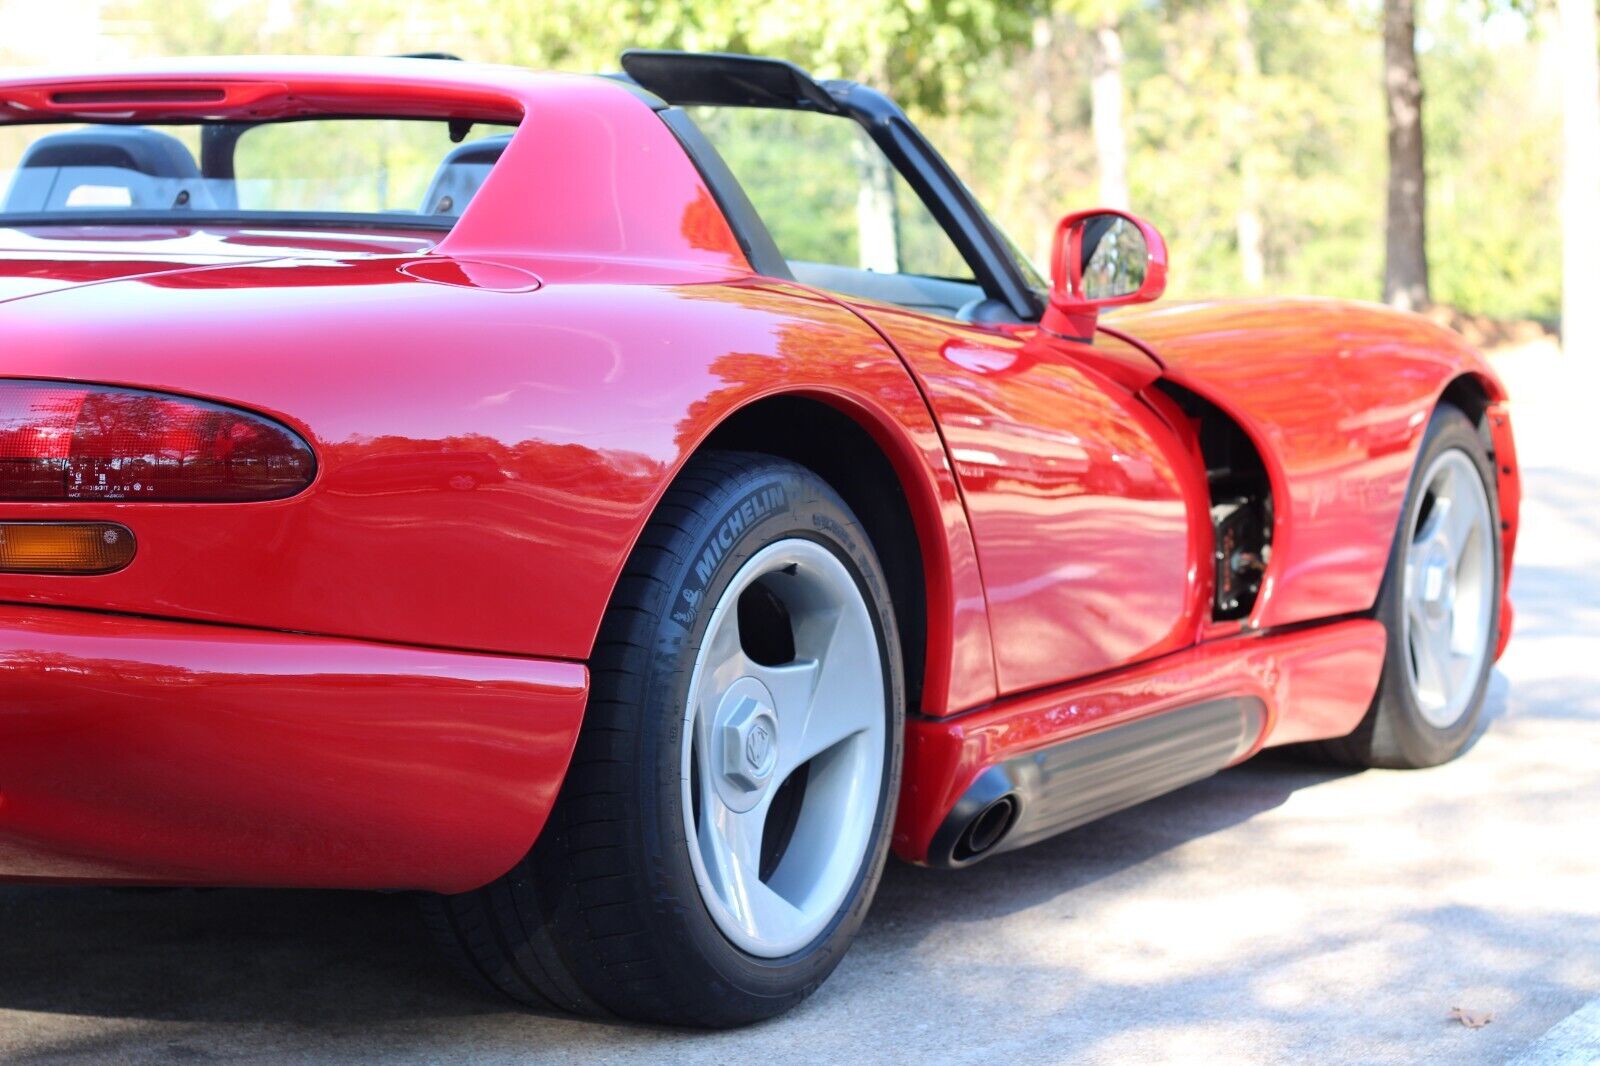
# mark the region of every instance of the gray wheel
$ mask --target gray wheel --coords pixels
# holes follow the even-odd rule
[[[813,540],[789,537],[766,546],[739,569],[717,603],[696,660],[685,715],[682,782],[685,830],[700,896],[724,936],[750,954],[775,959],[801,949],[821,932],[843,904],[867,855],[883,780],[886,722],[884,667],[870,611],[855,578],[832,550]],[[768,626],[785,616],[783,662],[761,662],[751,656],[752,639],[740,627]],[[759,597],[760,609],[739,609],[747,596]]]
[[[1495,606],[1499,596],[1495,552],[1496,533],[1487,489],[1475,458],[1459,446],[1445,449],[1436,456],[1421,477],[1422,490],[1413,501],[1403,583],[1405,609],[1402,626],[1407,682],[1421,718],[1436,729],[1447,730],[1467,714],[1492,643]]]

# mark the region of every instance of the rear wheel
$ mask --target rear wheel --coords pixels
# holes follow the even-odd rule
[[[862,528],[838,495],[812,472],[781,459],[744,453],[714,453],[694,459],[664,500],[620,580],[591,663],[591,699],[574,759],[550,821],[530,855],[502,879],[465,895],[432,898],[425,906],[432,925],[468,976],[524,1002],[671,1024],[733,1026],[780,1013],[813,991],[837,964],[863,919],[885,861],[899,777],[904,710],[898,642],[883,572]]]
[[[1388,648],[1379,690],[1366,717],[1351,736],[1321,744],[1319,750],[1338,761],[1361,766],[1407,768],[1436,765],[1455,757],[1471,739],[1481,714],[1499,631],[1503,566],[1499,515],[1489,452],[1479,432],[1459,409],[1442,404],[1430,422],[1409,489],[1404,516],[1375,612],[1388,631]]]

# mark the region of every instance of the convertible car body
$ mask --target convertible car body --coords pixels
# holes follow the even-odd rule
[[[632,52],[620,77],[548,75],[429,59],[187,61],[119,72],[13,74],[0,82],[0,169],[13,171],[0,214],[0,881],[410,889],[469,895],[529,860],[584,736],[596,736],[598,707],[644,707],[666,681],[600,690],[598,659],[627,612],[686,626],[694,664],[717,632],[692,628],[746,532],[797,506],[780,482],[734,496],[680,552],[678,576],[628,590],[679,527],[710,455],[767,457],[818,480],[857,525],[816,510],[802,524],[848,563],[863,540],[876,561],[847,567],[871,614],[889,733],[872,726],[885,846],[909,861],[955,867],[1037,840],[1278,746],[1361,736],[1400,644],[1419,704],[1477,686],[1511,631],[1505,591],[1516,533],[1518,477],[1503,388],[1483,359],[1447,330],[1373,306],[1310,300],[1254,300],[1107,310],[1159,296],[1167,255],[1151,226],[1121,212],[1085,213],[1062,224],[1051,285],[1040,280],[901,112],[876,91],[749,58]],[[1417,555],[1432,489],[1418,480],[1431,429],[1447,407],[1482,445],[1484,519],[1465,533],[1487,564]],[[755,795],[781,715],[762,717],[810,623],[794,622],[788,660],[745,649],[752,700],[717,721],[728,750],[685,777],[682,794]],[[707,908],[743,959],[792,959],[835,927],[788,917],[795,937],[773,934],[694,845],[698,814],[687,831]],[[412,142],[316,171],[319,125],[429,130],[413,200],[395,206]],[[721,1024],[762,1013],[637,1006],[572,961],[571,1005]],[[1411,623],[1448,596],[1458,615],[1436,674]],[[847,871],[874,870],[866,831]],[[816,850],[800,815],[780,836]],[[779,605],[802,621],[820,592]],[[726,485],[754,463],[718,459]],[[616,820],[652,818],[648,794]],[[771,573],[806,574],[804,551]],[[807,796],[830,794],[814,764]]]

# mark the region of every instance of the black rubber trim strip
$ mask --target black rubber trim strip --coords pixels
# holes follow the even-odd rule
[[[793,281],[791,269],[744,190],[720,154],[687,113],[675,106],[668,106],[657,112],[697,168],[733,232],[752,268],[761,275]]]

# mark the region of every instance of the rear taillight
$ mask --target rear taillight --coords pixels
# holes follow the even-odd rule
[[[181,501],[234,502],[278,499],[298,493],[309,485],[316,469],[310,447],[291,430],[260,415],[208,402],[129,389],[55,382],[0,380],[0,499],[16,501]]]

